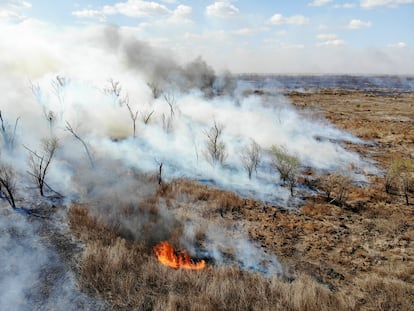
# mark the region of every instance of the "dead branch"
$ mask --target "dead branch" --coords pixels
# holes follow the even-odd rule
[[[75,131],[71,125],[67,120],[66,122],[66,127],[65,125],[66,130],[70,132],[76,139],[80,141],[83,146],[85,150],[89,160],[92,168],[94,168],[94,161],[88,147],[86,143]]]

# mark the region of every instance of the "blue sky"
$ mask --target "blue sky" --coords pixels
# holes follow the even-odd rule
[[[248,0],[222,1],[200,0],[196,1],[164,0],[153,1],[137,0],[102,1],[92,0],[87,1],[11,0],[0,0],[0,21],[17,24],[29,20],[37,20],[59,29],[87,27],[92,24],[115,24],[124,28],[138,38],[149,42],[153,45],[170,49],[176,56],[184,61],[201,55],[215,67],[240,72],[339,73],[414,73],[414,34],[414,0],[294,0],[254,1]]]

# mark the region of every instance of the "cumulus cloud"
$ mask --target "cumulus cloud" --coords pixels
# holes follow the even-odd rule
[[[0,20],[10,21],[14,22],[18,22],[23,20],[27,18],[26,17],[23,12],[27,9],[31,8],[32,4],[28,2],[24,1],[13,0],[11,1],[5,1],[0,3]]]
[[[73,10],[72,15],[80,18],[89,18],[104,19],[105,17],[104,13],[102,11],[98,10],[85,9],[83,10],[74,11]]]
[[[275,14],[269,19],[269,23],[275,25],[287,24],[294,25],[304,25],[309,23],[310,19],[302,15],[294,15],[292,16],[286,17],[281,14]]]
[[[227,1],[216,1],[216,2],[206,7],[206,14],[209,16],[217,17],[222,18],[227,18],[236,17],[238,16],[240,12],[238,8],[229,2]]]
[[[2,1],[2,3],[0,3],[0,7],[6,7],[18,9],[21,8],[31,8],[32,6],[32,4],[26,1],[14,0],[10,0],[8,1]]]
[[[407,46],[408,45],[404,42],[396,42],[398,43],[393,43],[388,45],[388,47],[395,48],[406,48]]]
[[[333,1],[331,0],[315,0],[307,4],[310,6],[317,6],[317,7],[325,5]]]
[[[317,46],[341,46],[345,45],[345,41],[340,39],[333,39],[335,40],[330,40],[322,41],[317,43]]]
[[[316,38],[319,40],[316,45],[317,46],[342,46],[346,44],[345,40],[339,39],[337,35],[332,33],[326,33],[324,34],[318,34]]]
[[[405,4],[414,3],[414,0],[361,0],[360,3],[361,7],[366,8],[372,8],[377,6],[381,6],[396,7],[401,4]]]
[[[334,8],[338,9],[342,8],[347,9],[355,8],[356,5],[353,3],[345,3],[341,4],[337,4],[333,6]]]
[[[351,29],[355,29],[370,28],[372,25],[373,24],[369,21],[364,21],[357,19],[352,19],[349,23],[347,27],[347,28]]]
[[[127,2],[123,2],[117,3],[112,6],[104,6],[104,12],[108,12],[108,14],[113,14],[117,13],[122,14],[126,16],[133,17],[161,16],[165,16],[170,14],[171,12],[167,7],[163,5],[156,2],[152,2],[140,0],[128,0]]]
[[[191,22],[192,12],[192,7],[184,5],[179,5],[173,12],[171,16],[169,17],[168,21],[172,22],[183,23],[189,23]]]
[[[246,28],[242,28],[232,31],[231,33],[235,35],[244,36],[254,35],[258,33],[268,31],[268,28],[264,27],[255,28],[251,27],[244,27]]]
[[[111,15],[119,14],[124,15],[129,17],[140,18],[145,17],[164,16],[168,16],[174,13],[164,5],[156,2],[140,0],[129,0],[125,2],[119,2],[112,5],[106,5],[101,9],[97,10],[85,9],[72,12],[72,15],[79,17],[94,18],[100,18]]]

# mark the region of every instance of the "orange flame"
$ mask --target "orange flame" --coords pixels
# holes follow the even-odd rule
[[[180,268],[194,270],[199,270],[205,268],[206,264],[204,260],[196,263],[193,263],[188,253],[184,250],[176,254],[172,245],[168,241],[163,241],[153,247],[156,256],[159,262],[172,268],[176,269]]]

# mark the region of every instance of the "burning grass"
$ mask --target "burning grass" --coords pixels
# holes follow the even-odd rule
[[[177,253],[172,245],[167,241],[163,241],[153,247],[154,252],[157,259],[161,263],[171,268],[176,269],[199,270],[205,269],[206,265],[205,259],[198,262],[193,262],[186,250],[182,250]]]

